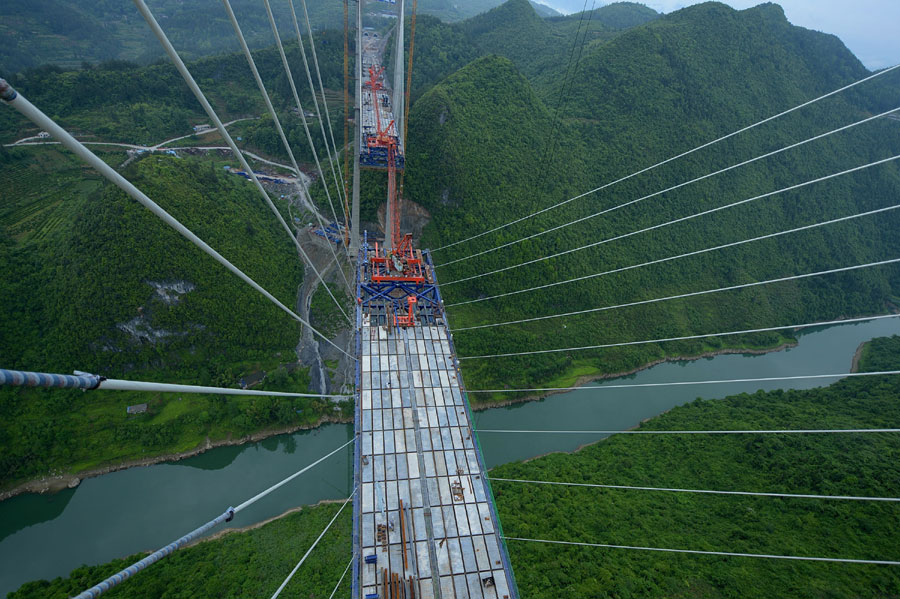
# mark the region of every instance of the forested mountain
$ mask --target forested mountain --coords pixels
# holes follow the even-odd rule
[[[624,31],[651,21],[659,16],[656,12],[642,5],[624,2],[606,5],[591,12],[543,19],[527,0],[511,0],[491,10],[459,23],[447,23],[425,16],[418,20],[416,35],[418,40],[414,58],[411,97],[416,100],[422,92],[479,56],[493,53],[507,57],[531,80],[539,95],[552,92],[554,82],[561,83],[568,69],[573,52],[585,46],[590,47],[611,40]]]
[[[5,39],[0,49],[0,62],[7,76],[20,70],[49,63],[68,68],[109,60],[126,60],[145,63],[165,57],[161,47],[132,3],[109,0],[6,0],[0,4],[0,38]],[[151,0],[147,3],[175,46],[187,59],[239,50],[238,42],[221,2],[184,2],[180,0]],[[272,34],[262,2],[255,0],[231,0],[232,6],[250,46],[255,49],[273,44]],[[423,0],[418,4],[419,12],[450,21],[465,19],[499,4],[499,0]],[[339,29],[343,27],[343,9],[340,1],[309,0],[307,4],[313,27]],[[294,39],[290,10],[286,2],[272,1],[271,6],[283,37]],[[295,8],[302,23],[303,15],[300,0],[295,0]],[[372,2],[371,11],[381,10],[378,2]]]
[[[548,78],[525,63],[528,53],[509,46],[505,51],[528,81],[506,60],[488,56],[471,63],[426,92],[411,110],[407,186],[409,198],[422,202],[434,217],[423,244],[437,247],[481,232],[579,194],[865,76],[867,72],[837,38],[791,26],[777,5],[763,5],[742,12],[711,2],[688,8],[632,29],[588,49],[562,95],[563,71]],[[445,299],[451,304],[618,268],[891,205],[900,192],[897,166],[890,164],[550,260],[461,283],[454,281],[610,238],[890,156],[900,151],[896,120],[881,119],[774,157],[486,255],[437,269]],[[885,310],[897,292],[897,270],[889,267],[566,318],[456,333],[461,356],[583,346],[806,322]],[[893,258],[900,252],[896,218],[891,213],[549,289],[451,308],[452,326],[463,327],[595,308]],[[891,108],[885,86],[896,86],[896,75],[888,81],[857,88],[653,171],[498,232],[434,254],[438,263],[464,257],[643,196]],[[719,348],[722,339],[464,362],[468,385],[529,387],[567,372],[619,372],[671,354],[696,354]],[[779,335],[769,334],[727,343],[763,346],[779,343]],[[503,10],[522,12],[528,5],[514,1],[478,18]],[[534,19],[525,17],[526,26],[537,32]]]

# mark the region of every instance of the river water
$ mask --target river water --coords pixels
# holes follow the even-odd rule
[[[144,550],[159,548],[345,443],[354,434],[350,425],[327,425],[315,430],[283,435],[245,446],[218,448],[179,462],[130,469],[86,480],[78,488],[53,495],[23,495],[0,503],[0,597],[29,580],[64,576],[82,564],[96,564]],[[708,399],[760,389],[808,388],[831,383],[830,379],[603,390],[604,385],[767,377],[849,372],[852,357],[859,344],[874,337],[900,334],[900,318],[806,330],[794,349],[761,355],[724,355],[706,359],[661,364],[628,377],[606,381],[542,400],[475,413],[477,429],[576,430],[620,430],[700,396]],[[295,506],[315,503],[323,499],[343,499],[351,492],[352,456],[349,448],[238,514],[231,525],[242,527],[280,514]],[[488,467],[555,451],[568,451],[605,436],[593,434],[513,434],[483,433],[479,435]],[[799,423],[783,423],[786,428]]]

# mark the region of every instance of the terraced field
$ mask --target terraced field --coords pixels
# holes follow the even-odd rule
[[[30,242],[43,242],[64,226],[81,202],[102,187],[101,177],[94,171],[84,166],[71,155],[54,147],[42,146],[35,148],[13,148],[9,150],[11,160],[0,170],[0,189],[16,191],[4,194],[4,200],[0,205],[0,224],[5,234],[21,245]],[[112,152],[106,155],[112,163],[120,159],[125,153]]]

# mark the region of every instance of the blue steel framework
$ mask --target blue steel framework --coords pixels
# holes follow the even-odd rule
[[[469,422],[473,423],[471,407],[463,384],[456,353],[443,308],[443,303],[434,273],[434,269],[429,250],[422,250],[429,281],[421,285],[410,283],[388,282],[377,283],[365,278],[370,273],[368,240],[366,235],[359,251],[357,274],[356,346],[357,352],[356,381],[357,385],[355,413],[356,439],[354,455],[354,488],[362,488],[361,466],[362,400],[361,362],[363,353],[361,332],[364,313],[368,315],[372,324],[389,325],[392,308],[396,314],[406,305],[406,297],[414,294],[420,301],[417,307],[417,322],[445,328],[452,355],[453,366]],[[517,599],[519,596],[490,483],[486,476],[481,476],[480,480],[487,498],[491,517],[496,524],[499,538],[502,545],[501,560],[508,587],[508,599]],[[362,560],[361,534],[360,530],[361,494],[357,493],[354,497],[353,534],[353,566],[352,599],[363,599],[360,585]],[[487,471],[479,439],[472,426],[475,442],[474,450],[482,473]],[[441,599],[455,599],[449,596]]]

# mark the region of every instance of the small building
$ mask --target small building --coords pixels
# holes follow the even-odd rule
[[[148,403],[142,403],[140,404],[132,405],[127,407],[127,414],[130,415],[138,414],[147,412],[148,407]]]

